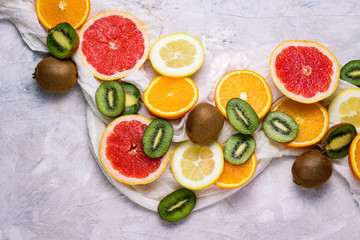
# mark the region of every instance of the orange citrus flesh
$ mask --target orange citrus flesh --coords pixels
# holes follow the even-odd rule
[[[88,16],[90,11],[90,0],[50,0],[52,1],[46,0],[36,0],[36,13],[40,21],[46,28],[50,29],[54,27],[58,24],[63,22],[67,22],[75,29],[77,29],[84,23]]]
[[[216,186],[224,188],[236,188],[242,186],[250,180],[254,174],[256,169],[257,163],[257,159],[255,153],[243,164],[241,165],[233,165],[229,163],[224,159],[224,168],[222,174],[215,183]]]
[[[229,73],[222,77],[218,83],[215,90],[215,102],[217,106],[226,118],[226,106],[229,100],[233,98],[239,98],[248,102],[258,115],[260,119],[264,117],[269,110],[272,102],[272,96],[271,91],[265,79],[258,74],[254,72],[247,70],[237,70]]]
[[[196,103],[198,99],[198,89],[194,82],[189,78],[174,78],[162,76],[156,76],[150,83],[147,89],[144,91],[143,98],[144,103],[149,111],[155,116],[167,119],[176,119],[181,117],[185,115]]]
[[[278,110],[286,113],[292,117],[299,125],[299,131],[297,137],[292,141],[288,143],[281,143],[288,147],[300,148],[305,147],[311,146],[319,142],[325,134],[328,128],[329,124],[329,120],[328,113],[324,106],[320,102],[310,104],[306,104],[297,102],[288,98],[285,98],[272,109],[272,111]]]
[[[360,181],[360,132],[353,140],[350,146],[349,150],[349,154],[348,156],[350,168],[352,172],[356,179]]]

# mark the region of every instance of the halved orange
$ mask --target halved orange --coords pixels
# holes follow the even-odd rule
[[[348,156],[350,168],[356,179],[360,181],[360,132],[353,140],[350,146],[349,150],[349,154]]]
[[[46,28],[50,29],[54,27],[58,24],[63,22],[67,22],[75,29],[77,29],[84,23],[88,16],[90,11],[90,0],[50,0],[52,1],[46,0],[36,0],[35,7],[36,5],[36,13],[40,21]]]
[[[253,154],[244,164],[240,165],[233,165],[229,163],[224,159],[224,167],[223,171],[221,175],[215,183],[216,186],[224,188],[236,188],[242,186],[250,180],[254,174],[256,169],[257,163],[257,159],[255,153],[253,153]]]
[[[328,128],[329,124],[329,118],[328,113],[324,106],[319,102],[308,104],[297,102],[288,98],[285,98],[278,103],[272,110],[273,111],[278,110],[286,113],[292,117],[299,125],[299,131],[297,137],[293,141],[286,143],[281,143],[288,147],[300,148],[305,147],[311,146],[317,143],[322,139],[326,132]]]
[[[226,118],[226,106],[229,100],[233,98],[239,98],[248,102],[258,115],[260,119],[264,117],[269,110],[271,106],[272,102],[272,96],[271,91],[266,81],[263,77],[256,73],[252,71],[246,70],[237,70],[228,73],[221,78],[216,87],[215,92],[215,101],[216,105]]]
[[[148,110],[155,116],[167,119],[176,119],[181,117],[185,115],[196,103],[198,99],[198,89],[195,83],[191,79],[187,77],[183,78],[176,78],[161,76],[156,76],[150,83],[147,89],[144,91],[143,98],[144,103]]]

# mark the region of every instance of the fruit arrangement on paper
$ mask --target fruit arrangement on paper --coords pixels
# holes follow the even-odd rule
[[[203,189],[213,184],[223,188],[237,188],[250,181],[256,169],[257,159],[255,154],[256,142],[252,135],[261,125],[265,134],[270,140],[291,148],[311,148],[295,160],[291,170],[294,183],[306,188],[314,188],[325,184],[332,175],[332,159],[342,158],[348,155],[350,169],[360,182],[360,89],[355,86],[360,86],[360,60],[350,61],[340,69],[337,59],[326,47],[311,41],[287,41],[277,45],[270,58],[270,73],[275,85],[286,96],[271,109],[272,97],[270,87],[262,76],[250,70],[237,70],[225,74],[215,86],[214,105],[207,103],[197,103],[200,90],[190,77],[202,66],[205,54],[201,41],[187,33],[174,33],[163,36],[150,47],[148,35],[144,26],[132,15],[119,11],[111,11],[100,13],[86,21],[90,5],[88,0],[77,2],[83,8],[83,16],[78,16],[75,24],[62,21],[72,14],[74,6],[65,11],[66,15],[54,25],[52,17],[44,12],[45,0],[36,0],[36,10],[40,21],[49,31],[47,42],[48,50],[54,56],[42,60],[35,69],[34,77],[41,88],[49,91],[62,92],[70,90],[77,81],[76,65],[69,59],[77,51],[84,66],[98,79],[103,81],[95,93],[96,106],[101,114],[115,119],[105,128],[100,143],[100,160],[106,172],[119,182],[127,184],[147,184],[157,179],[164,170],[170,158],[170,148],[173,136],[173,128],[170,120],[186,117],[185,130],[190,140],[183,142],[176,147],[171,156],[171,168],[175,178],[184,188],[171,193],[160,201],[158,211],[161,218],[171,222],[181,220],[191,212],[196,202],[196,194],[192,191]],[[134,70],[142,67],[148,55],[153,68],[159,75],[152,80],[144,92],[140,92],[136,85],[120,80]],[[327,110],[320,102],[333,94],[338,86],[339,78],[354,84],[354,88],[344,90],[334,97]],[[222,144],[216,143],[224,124],[227,120],[237,132]],[[155,118],[151,119],[136,114],[141,103],[141,96],[145,106]],[[82,26],[78,33],[74,30]],[[329,129],[329,122],[334,126]]]

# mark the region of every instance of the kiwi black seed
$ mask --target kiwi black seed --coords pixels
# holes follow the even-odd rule
[[[49,33],[47,37],[47,47],[51,54],[56,57],[62,59],[68,58],[72,57],[75,53],[79,46],[79,38],[74,28],[68,23],[64,22],[65,23],[60,23],[55,26],[54,28],[50,29]]]
[[[75,64],[70,60],[62,60],[52,57],[47,57],[39,62],[35,69],[35,72],[33,73],[33,77],[41,88],[48,91],[57,92],[64,92],[68,91],[76,84],[77,78],[77,70]]]
[[[168,120],[164,119],[155,119],[148,125],[143,135],[142,141],[143,143],[143,148],[146,155],[152,158],[157,158],[163,156],[168,150],[172,141],[173,135],[173,128],[171,124]]]
[[[254,109],[245,101],[239,98],[233,98],[227,103],[226,107],[226,111],[227,117],[231,125],[237,130],[241,133],[246,134],[250,134],[254,132],[258,127],[260,122],[259,118]]]
[[[114,81],[106,81],[101,84],[96,91],[95,96],[96,104],[98,108],[99,111],[104,115],[110,117],[116,117],[120,115],[124,111],[125,107],[125,94],[123,89],[119,83],[120,82]]]
[[[125,93],[125,109],[122,115],[127,115],[134,114],[138,111],[140,104],[140,92],[138,88],[134,85],[130,83],[124,82],[120,82],[121,85]]]
[[[188,216],[191,212],[195,206],[196,202],[196,195],[190,189],[182,188],[184,189],[179,189],[173,192],[165,197],[159,202],[158,209],[158,213],[163,220],[170,222],[174,222],[182,219]]]
[[[357,134],[356,129],[352,124],[344,123],[340,123],[328,129],[321,142],[321,147],[323,152],[329,157],[333,159],[341,158],[344,157],[348,154],[350,145],[352,141],[355,137]]]
[[[227,141],[224,146],[223,153],[224,151],[224,156],[225,160],[231,164],[235,165],[239,165],[243,164],[251,157],[254,152],[256,147],[256,143],[254,138],[250,135],[247,135],[239,133],[231,136]]]
[[[327,182],[331,176],[333,171],[333,167],[330,158],[322,154],[321,151],[313,149],[302,154],[295,160],[292,166],[292,170],[293,182],[305,188],[315,188],[320,186]]]
[[[263,129],[266,135],[270,138],[278,142],[289,142],[295,139],[298,133],[299,129],[298,123],[290,116],[287,114],[283,112],[279,111],[274,111],[269,113],[264,117],[263,122]]]
[[[187,118],[185,128],[186,128],[186,132],[191,141],[195,143],[204,144],[209,144],[216,140],[220,134],[223,127],[224,122],[224,118],[220,110],[214,106],[210,104],[206,103],[200,103],[192,109]]]
[[[340,72],[340,77],[341,79],[349,82],[359,87],[360,87],[360,60],[352,60],[344,65],[341,69]]]

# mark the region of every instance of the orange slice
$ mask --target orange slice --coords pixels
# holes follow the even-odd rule
[[[155,116],[167,119],[176,119],[181,117],[185,115],[196,103],[198,99],[198,89],[195,83],[188,77],[184,78],[174,78],[162,76],[156,76],[150,83],[147,89],[144,91],[143,98],[144,103],[148,110]]]
[[[350,168],[356,179],[360,181],[360,132],[353,140],[350,146],[349,150],[349,154],[348,156]]]
[[[289,115],[298,123],[299,127],[299,131],[297,137],[292,141],[288,143],[281,143],[288,147],[300,148],[305,147],[311,146],[319,142],[325,134],[328,128],[329,124],[329,118],[328,113],[324,106],[320,102],[308,104],[297,102],[288,98],[286,98],[279,103],[271,110],[274,111],[276,110],[285,112]]]
[[[46,28],[50,29],[54,27],[58,24],[63,22],[67,22],[75,29],[77,29],[84,23],[88,16],[90,11],[90,0],[50,0],[52,1],[46,0],[36,0],[36,13],[40,21]]]
[[[236,70],[238,71],[233,71],[224,75],[218,83],[215,90],[215,102],[217,106],[226,118],[226,106],[229,100],[233,98],[239,98],[248,102],[258,115],[260,119],[264,117],[269,110],[272,102],[272,96],[271,91],[267,83],[263,77],[256,73],[248,70]]]
[[[257,163],[257,159],[255,153],[243,164],[241,165],[233,165],[229,163],[224,159],[224,168],[222,174],[215,183],[216,186],[224,188],[236,188],[242,186],[250,180],[254,174],[256,169]]]

